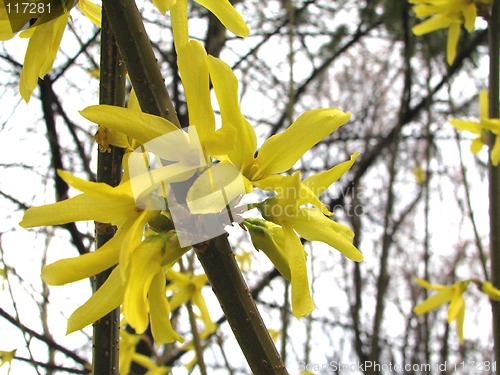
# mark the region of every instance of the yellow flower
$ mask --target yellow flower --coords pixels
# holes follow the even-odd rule
[[[35,23],[26,30],[20,33],[19,37],[26,37],[30,39],[25,55],[23,67],[21,74],[19,87],[21,96],[28,103],[32,94],[38,83],[38,79],[43,77],[51,71],[66,25],[69,19],[69,10],[76,4],[70,1],[66,7],[62,2],[51,2],[53,9],[49,12],[45,12],[37,19]],[[6,4],[10,4],[11,8],[16,2],[7,3],[6,0],[0,1],[0,40],[5,41],[13,38],[31,19],[30,15],[21,12],[17,13],[19,18],[11,16],[13,9],[6,8]],[[78,8],[93,22],[100,26],[101,18],[101,8],[88,0],[78,0]]]
[[[44,225],[55,225],[84,220],[93,220],[116,225],[119,229],[113,238],[96,251],[75,258],[63,259],[43,268],[42,277],[47,284],[54,285],[61,285],[93,276],[113,266],[117,266],[103,285],[89,300],[72,314],[68,321],[68,333],[82,328],[105,315],[125,301],[125,315],[130,324],[140,333],[144,332],[150,320],[153,334],[158,343],[182,339],[173,330],[170,324],[168,302],[166,298],[163,267],[171,267],[188,249],[179,247],[176,236],[172,234],[161,234],[141,242],[146,223],[158,215],[158,211],[141,209],[137,206],[130,187],[130,181],[126,180],[116,187],[112,187],[106,184],[83,181],[63,171],[59,171],[60,175],[68,184],[84,193],[67,200],[27,210],[20,225],[26,228]]]
[[[465,28],[470,32],[474,31],[477,12],[475,3],[471,0],[410,0],[410,3],[415,4],[414,9],[416,16],[420,18],[424,17],[433,16],[432,17],[413,27],[412,31],[416,35],[421,35],[441,29],[449,28],[447,44],[447,62],[451,65],[454,61],[456,56],[457,46],[460,35],[461,25],[464,24]]]
[[[198,308],[201,320],[204,322],[205,328],[204,333],[210,333],[214,331],[216,327],[211,318],[203,296],[201,291],[208,281],[206,274],[194,275],[189,275],[177,272],[171,269],[166,272],[166,278],[171,282],[167,286],[167,291],[172,291],[173,293],[170,303],[170,305],[173,311],[182,305],[190,302]]]
[[[296,232],[304,238],[311,241],[321,241],[337,249],[350,259],[359,262],[363,260],[363,256],[352,243],[354,234],[350,229],[327,218],[324,213],[331,214],[319,200],[317,196],[323,192],[352,166],[358,154],[354,154],[350,160],[322,173],[312,176],[301,182],[300,173],[296,172],[293,176],[270,176],[256,183],[256,187],[277,192],[277,196],[268,199],[262,203],[256,205],[267,222],[256,219],[245,220],[244,224],[249,229],[254,246],[265,252],[270,259],[283,276],[291,281],[292,291],[292,312],[298,318],[308,314],[315,308],[310,294],[306,263],[306,252]],[[316,205],[320,210],[302,206],[306,204]]]
[[[417,277],[417,283],[424,288],[437,291],[437,293],[433,295],[415,307],[413,311],[418,315],[422,315],[446,303],[449,303],[448,314],[448,323],[450,324],[455,321],[458,336],[461,344],[464,342],[463,333],[463,327],[465,311],[465,305],[463,297],[463,293],[467,288],[469,281],[459,281],[450,286],[431,284],[424,280]]]
[[[497,166],[500,161],[500,137],[497,136],[500,134],[500,119],[492,119],[488,117],[488,92],[485,90],[481,90],[480,95],[480,118],[479,122],[475,121],[456,119],[448,120],[456,129],[468,131],[479,136],[473,140],[471,146],[471,151],[475,154],[479,153],[483,147],[487,142],[487,132],[489,131],[496,135],[496,139],[490,153],[491,161],[494,166]]]
[[[4,351],[0,350],[0,367],[1,367],[6,364],[10,365],[15,356],[16,350],[10,351]]]
[[[260,149],[257,157],[254,157],[257,147],[255,131],[241,113],[238,102],[238,85],[237,80],[229,66],[221,60],[208,56],[208,63],[210,75],[220,108],[223,126],[226,125],[228,129],[227,133],[223,134],[227,143],[236,144],[235,148],[229,150],[227,156],[229,161],[241,169],[243,175],[250,181],[257,181],[271,175],[287,171],[297,162],[304,153],[349,120],[350,114],[334,108],[322,108],[308,111],[303,114],[281,134],[275,135],[266,140]]]
[[[188,249],[181,249],[176,238],[172,233],[155,235],[142,242],[131,254],[129,266],[125,268],[120,262],[105,282],[91,297],[69,317],[67,332],[69,333],[80,329],[95,321],[119,306],[123,303],[124,307],[123,312],[127,321],[139,334],[144,332],[150,323],[153,336],[158,344],[171,342],[175,340],[182,342],[182,338],[174,331],[169,319],[170,307],[166,296],[164,270],[172,266]],[[51,272],[55,273],[68,265],[66,258],[47,267],[52,266]],[[72,271],[76,272],[78,265],[85,266],[85,261],[82,256],[72,260],[74,267]],[[97,254],[103,250],[97,250],[94,254]]]

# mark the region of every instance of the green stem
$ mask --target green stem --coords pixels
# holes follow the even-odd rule
[[[500,288],[500,168],[493,166],[490,161],[489,168],[489,188],[490,210],[490,242],[491,264],[491,277],[493,285],[497,288]],[[492,0],[491,14],[489,22],[489,52],[490,56],[489,87],[489,118],[499,118],[499,70],[500,66],[499,61],[500,37],[500,0]],[[495,360],[500,363],[500,302],[492,302],[493,334]],[[491,139],[490,150],[495,142],[495,136],[491,134]]]
[[[225,313],[228,321],[250,366],[255,374],[263,375],[270,374],[288,374],[281,360],[244,281],[226,237],[222,235],[208,242],[205,252],[198,246],[197,254],[203,267]],[[179,122],[172,103],[166,89],[149,40],[144,28],[141,17],[134,0],[103,0],[103,7],[106,11],[118,45],[140,104],[143,111],[166,118],[179,127]]]
[[[100,89],[100,103],[124,106],[125,90],[125,72],[115,40],[109,26],[105,10],[102,15],[101,48]],[[94,324],[93,345],[93,375],[114,375],[119,373],[119,353],[118,349],[119,331],[119,309],[117,308],[99,320]],[[97,181],[106,183],[112,186],[118,185],[122,174],[121,161],[123,154],[123,150],[112,146],[110,152],[104,152],[98,151],[98,160]],[[111,223],[96,223],[96,248],[100,247],[113,237],[115,230]],[[106,280],[112,270],[108,270],[95,276],[93,289],[97,290]]]
[[[284,374],[288,373],[265,326],[258,310],[236,262],[234,254],[224,234],[210,241],[206,248],[196,247],[196,253],[207,275],[213,290],[219,300],[222,309],[244,354],[253,373],[261,375]]]

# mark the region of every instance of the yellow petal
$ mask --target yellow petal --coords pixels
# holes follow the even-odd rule
[[[155,343],[160,344],[169,343],[175,341],[184,342],[183,338],[174,331],[169,318],[170,316],[170,306],[166,297],[165,278],[163,273],[159,271],[154,277],[151,283],[148,295],[148,299],[150,310],[151,329]]]
[[[207,139],[215,130],[215,121],[210,96],[209,75],[206,51],[200,42],[193,40],[178,49],[178,61],[179,71],[184,88],[187,103],[189,118],[189,126],[195,126],[202,146]]]
[[[482,128],[478,122],[462,120],[458,119],[452,119],[448,121],[456,128],[455,129],[468,131],[474,134],[481,134],[482,130]]]
[[[15,27],[12,22],[12,15],[7,13],[5,6],[5,2],[4,0],[0,2],[0,41],[5,41],[10,39],[15,36],[18,30]],[[20,26],[24,26],[25,22]]]
[[[68,19],[68,15],[64,14],[59,17],[49,22],[37,26],[32,36],[31,36],[25,56],[23,68],[20,78],[20,93],[22,98],[28,103],[32,94],[38,83],[38,78],[43,78],[51,69],[59,47]]]
[[[463,10],[463,13],[465,21],[464,25],[468,32],[473,32],[475,28],[475,22],[477,17],[477,13],[476,4],[473,2],[469,2],[471,3],[466,4]]]
[[[461,311],[465,309],[465,307],[464,300],[460,292],[460,296],[455,295],[452,300],[449,307],[448,312],[448,323],[451,323],[457,319],[457,317]],[[457,292],[454,293],[457,294]]]
[[[97,183],[81,179],[66,171],[62,170],[58,170],[57,173],[67,184],[76,189],[91,196],[105,200],[118,199],[126,199],[131,197],[130,187],[125,184],[121,184],[117,187],[113,187],[105,183]]]
[[[352,154],[350,160],[339,164],[328,170],[313,175],[303,180],[303,184],[310,188],[316,196],[320,196],[321,194],[325,192],[328,187],[335,182],[349,170],[352,166],[356,160],[360,153],[356,152],[357,153]]]
[[[463,344],[464,340],[463,328],[465,315],[465,308],[464,306],[458,311],[456,319],[456,324],[457,334],[459,338],[460,344]]]
[[[432,290],[440,290],[449,289],[452,287],[443,285],[435,284],[431,284],[425,280],[424,280],[420,278],[416,278],[416,280],[417,284],[427,289]]]
[[[493,300],[498,301],[500,301],[500,290],[494,287],[492,283],[488,281],[482,283],[481,290],[486,294]]]
[[[437,15],[428,19],[417,25],[412,28],[412,32],[417,36],[432,32],[437,30],[446,28],[450,26],[450,20],[446,17],[442,15]]]
[[[7,12],[5,5],[5,0],[1,0],[3,1],[0,1],[0,41],[3,41],[11,39],[16,33],[17,30],[13,30],[14,28],[10,21],[9,15]]]
[[[86,17],[90,19],[96,26],[100,28],[101,26],[101,17],[102,10],[99,6],[88,0],[79,0],[78,3],[78,7]]]
[[[141,143],[145,143],[151,140],[171,132],[180,130],[174,124],[167,120],[158,116],[148,114],[120,107],[107,105],[94,105],[86,108],[79,113],[84,117],[95,123],[121,132],[135,139]]]
[[[123,219],[131,215],[136,208],[131,206],[128,202],[120,200],[105,201],[85,194],[82,194],[75,197],[56,203],[28,209],[25,213],[22,221],[18,224],[24,228],[29,228],[41,226],[59,225],[72,222],[93,220],[105,223],[112,223],[117,224],[121,223]]]
[[[194,0],[198,3],[211,11],[221,22],[226,28],[236,35],[242,37],[248,37],[250,30],[241,16],[235,9],[231,3],[227,0]]]
[[[127,285],[124,297],[124,304],[123,311],[128,323],[135,329],[136,333],[141,334],[147,329],[149,322],[148,316],[149,312],[149,306],[147,298],[147,294],[154,276],[161,271],[160,261],[162,256],[163,239],[159,238],[154,239],[146,240],[133,251],[129,265],[129,272]]]
[[[265,141],[260,150],[256,159],[259,169],[258,177],[262,178],[271,174],[284,172],[292,168],[302,155],[316,144],[349,120],[350,114],[333,108],[321,108],[306,112],[299,117],[293,124],[280,134],[271,137]]]
[[[228,141],[237,139],[238,133],[236,129],[232,127],[224,126],[211,133],[210,135],[203,143],[203,148],[206,155],[210,155],[221,161],[231,162],[231,161],[226,155],[234,154],[234,150],[239,147],[238,146],[237,142],[232,141],[230,144]],[[250,162],[252,158],[248,158]]]
[[[495,141],[494,145],[491,151],[490,158],[491,156],[491,162],[493,166],[497,166],[499,164],[500,160],[500,136],[497,135]]]
[[[461,24],[458,22],[452,22],[449,28],[447,42],[447,62],[450,66],[454,61],[456,56],[457,50],[458,40],[459,42]]]
[[[287,249],[291,275],[292,305],[292,313],[297,318],[307,315],[314,310],[314,304],[310,293],[309,286],[306,263],[306,254],[302,244],[292,228],[286,226],[283,228],[285,239],[285,248]]]
[[[119,306],[123,302],[124,288],[124,284],[120,272],[121,274],[120,266],[117,266],[112,272],[103,285],[91,296],[89,300],[72,313],[68,320],[67,329],[67,334],[81,329],[101,318]]]
[[[414,313],[418,315],[422,315],[440,306],[445,303],[449,302],[453,298],[454,292],[451,287],[447,289],[443,289],[425,300],[414,308]]]
[[[261,189],[266,190],[275,191],[278,195],[266,199],[263,203],[258,206],[264,218],[281,225],[290,217],[295,216],[300,205],[300,201],[303,197],[301,195],[301,190],[300,171],[298,171],[291,176],[272,175],[253,183],[255,186]],[[312,194],[312,192],[306,187],[307,190]]]
[[[226,139],[228,145],[237,142],[237,146],[233,151],[228,151],[228,155],[230,159],[236,166],[241,167],[252,163],[257,144],[255,131],[241,113],[238,101],[238,82],[230,67],[224,62],[209,55],[208,60],[208,65],[211,78],[219,105],[222,119],[222,128],[227,127],[235,129],[237,139],[231,138]],[[224,133],[227,137],[232,133]]]
[[[188,43],[189,38],[188,35],[188,28],[187,5],[187,0],[177,0],[174,6],[170,10],[171,22],[174,40],[175,47],[177,51],[183,46]]]
[[[242,176],[238,168],[231,164],[225,163],[218,163],[201,174],[193,183],[187,194],[186,200],[189,209],[192,214],[204,214],[219,213],[236,198],[245,194],[245,188]]]
[[[5,20],[0,20],[0,41],[6,41],[11,39],[17,34],[13,32],[9,22]]]
[[[310,208],[301,208],[297,216],[290,220],[295,230],[304,238],[311,241],[321,241],[340,251],[343,255],[352,260],[358,262],[363,261],[363,256],[359,250],[353,245],[352,240],[354,236],[353,232],[349,228],[334,221],[326,217],[318,210]]]
[[[122,272],[122,277],[125,281],[127,277],[127,272],[129,269],[129,265],[131,261],[131,255],[136,248],[140,246],[143,236],[144,228],[147,222],[149,222],[157,213],[156,211],[146,210],[140,213],[130,217],[123,226],[123,229],[126,233],[124,238],[119,256],[119,262]]]
[[[484,143],[482,138],[481,136],[474,139],[471,144],[470,149],[473,154],[478,154],[482,149],[484,145]]]
[[[42,271],[42,278],[48,285],[61,285],[91,277],[117,264],[121,247],[121,242],[124,236],[124,232],[119,230],[117,234],[103,246],[97,250],[77,257],[60,260],[44,267]]]

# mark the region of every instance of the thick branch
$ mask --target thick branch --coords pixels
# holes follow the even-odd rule
[[[100,103],[120,106],[124,106],[125,94],[125,71],[118,48],[107,18],[105,9],[102,17],[101,58],[100,91]],[[93,346],[93,374],[98,375],[118,375],[119,371],[119,345],[118,347],[120,324],[119,307],[94,323]],[[122,172],[122,163],[123,149],[111,146],[109,152],[98,149],[98,160],[97,181],[106,183],[112,186],[117,186],[121,180]],[[114,236],[115,228],[109,223],[96,223],[96,248],[101,247]],[[95,276],[93,289],[97,290],[106,280],[111,272],[111,268]]]

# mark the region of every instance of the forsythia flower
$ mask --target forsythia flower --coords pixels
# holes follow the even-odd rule
[[[447,286],[427,283],[427,281],[417,278],[417,283],[424,288],[437,291],[437,293],[431,296],[414,308],[414,312],[418,315],[422,315],[446,303],[450,303],[448,310],[448,323],[450,324],[455,321],[458,336],[461,344],[463,343],[463,327],[465,311],[465,305],[463,297],[463,293],[467,288],[469,281],[459,281],[451,286]]]
[[[299,173],[292,177],[277,175],[290,169],[306,151],[348,121],[350,115],[334,108],[323,108],[309,111],[300,116],[289,128],[265,141],[256,157],[257,139],[254,129],[239,110],[237,80],[229,66],[217,58],[208,56],[199,42],[192,40],[179,49],[179,67],[187,102],[190,127],[187,132],[179,131],[166,120],[139,112],[121,108],[101,105],[89,107],[81,112],[84,117],[109,129],[120,132],[142,143],[146,143],[167,133],[178,132],[186,136],[180,138],[178,144],[167,147],[156,147],[155,154],[163,159],[178,162],[159,169],[179,167],[181,158],[175,159],[165,153],[173,147],[175,155],[192,153],[184,151],[190,149],[191,139],[191,127],[196,125],[196,130],[206,163],[205,167],[199,168],[198,175],[187,192],[187,206],[191,214],[216,214],[225,208],[228,203],[235,200],[243,193],[252,191],[254,187],[277,192],[279,198],[265,202],[263,214],[268,221],[277,224],[248,224],[246,228],[265,227],[266,239],[258,240],[251,229],[252,240],[266,254],[285,277],[291,280],[293,313],[298,317],[308,314],[313,308],[307,277],[305,251],[295,231],[307,239],[322,241],[339,250],[350,259],[360,261],[364,258],[352,243],[354,235],[350,229],[327,218],[331,213],[317,197],[352,166],[358,154],[353,155],[350,160],[329,170],[307,178],[301,182]],[[220,109],[223,126],[216,131],[209,89],[210,78]],[[231,185],[236,170],[244,183],[243,191]],[[288,210],[281,215],[267,214],[268,209],[273,205],[279,209]],[[225,190],[225,199],[218,199],[214,192]],[[309,203],[315,205],[319,210],[301,207]],[[211,158],[222,161],[211,167]],[[279,193],[287,191],[292,194],[288,196]],[[194,176],[194,169],[188,177]]]
[[[448,28],[447,53],[447,62],[451,65],[455,60],[460,33],[461,25],[464,24],[465,28],[470,32],[474,31],[477,14],[476,3],[472,0],[410,0],[410,3],[415,4],[414,9],[416,16],[420,18],[424,17],[433,16],[412,28],[414,35],[423,35],[441,29]]]
[[[475,154],[479,153],[487,141],[484,140],[487,138],[487,131],[489,131],[496,135],[496,139],[490,155],[492,164],[496,167],[500,161],[500,136],[500,119],[492,119],[488,117],[488,94],[486,90],[482,90],[480,93],[480,118],[479,122],[475,121],[470,121],[458,119],[452,119],[448,121],[457,129],[468,131],[479,136],[473,140],[471,146],[471,151]]]
[[[38,79],[43,77],[50,72],[58,50],[69,16],[70,9],[77,3],[80,10],[93,22],[100,27],[101,17],[101,8],[88,0],[69,1],[65,0],[50,2],[51,10],[43,12],[29,28],[20,33],[20,37],[25,37],[30,39],[25,55],[23,67],[20,78],[19,88],[21,96],[28,103],[32,94],[38,83]],[[5,41],[13,38],[26,24],[32,20],[32,14],[16,11],[15,17],[13,6],[16,2],[7,3],[7,0],[0,0],[0,41]],[[6,3],[10,5],[7,9]]]
[[[130,182],[126,180],[116,187],[81,180],[65,172],[59,171],[60,176],[70,185],[84,193],[60,202],[30,209],[26,212],[20,225],[26,228],[44,225],[57,225],[75,221],[92,220],[116,225],[119,229],[113,238],[96,251],[75,258],[63,259],[45,267],[42,272],[42,277],[49,285],[61,285],[93,276],[113,266],[117,266],[106,281],[87,302],[75,311],[68,320],[68,333],[78,330],[100,318],[124,303],[125,307],[125,315],[130,324],[140,333],[144,332],[150,319],[153,334],[158,343],[183,339],[173,331],[168,318],[170,310],[165,295],[165,281],[162,266],[170,267],[189,249],[181,249],[174,234],[159,234],[142,241],[143,229],[146,223],[158,215],[158,211],[146,210],[137,207],[130,186]]]
[[[291,281],[292,291],[292,312],[298,318],[308,314],[315,308],[310,294],[306,264],[306,254],[303,246],[295,232],[310,241],[321,241],[337,249],[350,259],[359,262],[363,260],[363,256],[352,243],[354,234],[350,229],[327,218],[324,213],[331,215],[326,208],[316,196],[324,191],[335,181],[351,167],[358,155],[354,154],[350,160],[320,174],[312,176],[300,182],[300,173],[296,172],[293,176],[270,176],[260,181],[256,184],[259,188],[276,191],[277,195],[268,199],[262,203],[256,205],[261,212],[264,219],[279,225],[278,229],[272,225],[256,221],[245,223],[251,234],[254,245],[265,252],[283,276]],[[306,204],[315,205],[319,209],[301,207]]]
[[[257,138],[253,128],[239,109],[237,80],[229,66],[217,58],[208,55],[200,42],[187,40],[186,0],[156,1],[170,8],[180,72],[188,109],[189,127],[183,131],[167,120],[135,109],[101,105],[88,107],[81,112],[82,116],[100,125],[102,130],[97,136],[100,147],[106,150],[109,144],[127,148],[123,161],[124,175],[118,187],[84,181],[61,171],[60,176],[83,194],[55,204],[29,209],[20,224],[25,227],[62,224],[83,219],[114,224],[118,230],[113,238],[94,252],[75,258],[61,260],[44,268],[41,276],[48,284],[59,285],[89,277],[111,267],[115,267],[106,281],[89,300],[72,314],[68,322],[68,332],[83,328],[122,304],[126,321],[140,334],[150,325],[155,342],[162,343],[183,339],[173,330],[169,319],[170,311],[190,300],[198,308],[207,333],[215,329],[201,292],[207,281],[207,275],[190,276],[173,271],[172,267],[190,247],[183,244],[181,237],[184,230],[176,219],[185,219],[192,234],[198,230],[196,220],[203,216],[210,219],[208,227],[219,220],[219,215],[229,205],[239,201],[242,195],[257,188],[278,193],[275,197],[251,206],[259,208],[265,220],[255,219],[246,223],[256,247],[262,249],[292,286],[292,311],[297,318],[310,313],[314,307],[309,290],[305,251],[296,233],[311,241],[321,241],[337,249],[353,261],[362,261],[363,255],[352,245],[354,234],[350,229],[327,218],[333,215],[317,197],[353,166],[358,153],[352,155],[350,160],[301,181],[299,171],[292,176],[278,175],[291,169],[304,153],[349,120],[350,114],[334,108],[322,108],[305,112],[283,132],[266,140],[255,157]],[[238,35],[247,33],[228,0],[196,0],[226,22],[237,22],[230,28]],[[210,90],[212,84],[221,114],[221,128],[216,128]],[[174,205],[184,198],[187,204],[174,214]],[[175,188],[183,189],[184,197],[177,197]],[[152,168],[152,160],[157,163],[158,168]],[[131,153],[132,144],[139,146]],[[170,302],[165,295],[171,292]]]
[[[172,291],[173,293],[170,303],[172,309],[175,309],[188,302],[190,302],[197,307],[200,313],[200,317],[204,323],[205,327],[204,331],[208,334],[214,332],[216,327],[211,318],[203,296],[201,291],[208,281],[206,274],[194,275],[188,275],[174,271],[172,268],[167,272],[166,277],[171,283],[167,286],[167,291]]]
[[[0,349],[0,367],[1,367],[6,364],[7,364],[10,366],[13,359],[14,359],[16,352],[16,350],[10,351],[1,351]]]

